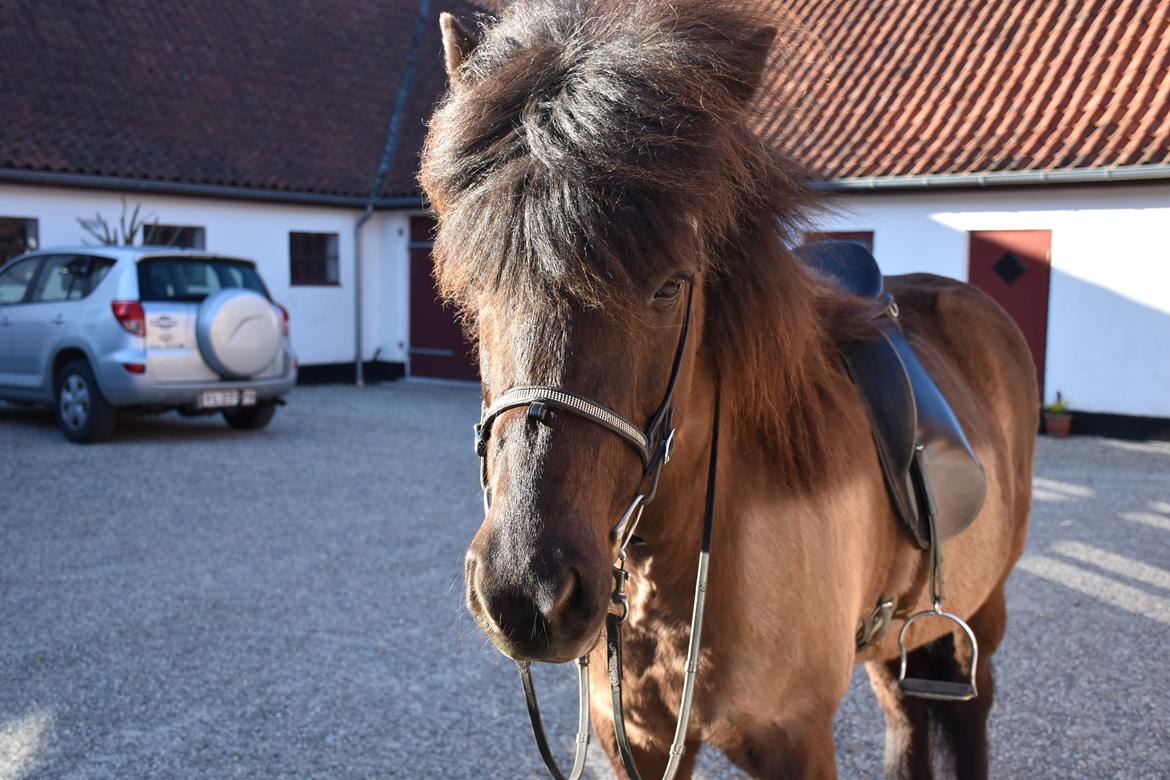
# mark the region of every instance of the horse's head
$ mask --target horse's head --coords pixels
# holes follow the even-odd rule
[[[744,111],[758,83],[776,30],[717,3],[582,4],[535,2],[518,4],[479,40],[444,15],[444,48],[452,90],[431,122],[420,178],[439,219],[434,254],[442,293],[460,308],[478,341],[485,407],[516,387],[561,388],[609,408],[644,430],[664,401],[677,354],[681,354],[673,424],[682,428],[699,378],[711,375],[702,353],[705,296],[732,233],[763,227],[742,224],[744,210],[762,210],[777,193],[795,190],[747,125]],[[490,421],[484,446],[486,489],[493,501],[466,557],[467,600],[471,612],[502,652],[522,660],[567,660],[585,653],[598,637],[613,586],[614,524],[643,485],[647,463],[636,447],[605,425],[554,407],[545,414],[520,404]],[[691,338],[680,339],[690,309]]]

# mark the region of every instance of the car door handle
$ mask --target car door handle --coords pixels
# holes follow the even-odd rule
[[[57,325],[63,325],[66,321],[62,315],[58,314],[58,315],[50,320],[50,322]]]

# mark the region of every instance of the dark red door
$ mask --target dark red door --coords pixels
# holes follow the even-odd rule
[[[994,231],[974,232],[970,234],[969,281],[987,293],[1002,306],[1015,321],[1025,336],[1036,364],[1038,385],[1043,394],[1049,301],[1051,232],[1041,230],[1029,231]]]
[[[475,360],[452,311],[442,305],[434,283],[431,239],[434,228],[434,219],[427,217],[414,217],[410,221],[410,374],[419,377],[478,381],[478,375]]]

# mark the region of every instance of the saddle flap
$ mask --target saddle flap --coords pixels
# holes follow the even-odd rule
[[[882,318],[879,338],[843,345],[843,355],[849,374],[858,388],[870,417],[874,442],[889,493],[899,515],[922,548],[930,547],[930,514],[934,514],[935,528],[940,543],[959,534],[975,519],[983,503],[986,487],[984,472],[967,439],[963,428],[940,390],[919,359],[895,320]],[[917,480],[910,465],[916,462]]]
[[[958,418],[903,334],[890,293],[884,291],[884,277],[870,252],[856,243],[844,241],[821,241],[794,248],[795,255],[815,272],[828,278],[852,295],[887,300],[887,315],[880,318],[878,338],[850,343],[842,345],[842,355],[847,371],[860,392],[870,418],[872,434],[888,491],[897,511],[921,547],[931,546],[930,515],[934,516],[935,529],[940,543],[958,534],[974,520],[982,506],[986,489],[985,475]]]
[[[920,541],[930,535],[920,533],[917,509],[913,490],[909,485],[909,472],[916,439],[917,417],[912,388],[897,351],[882,337],[872,340],[852,342],[843,346],[843,356],[849,375],[862,395],[870,420],[872,436],[886,483],[898,512]]]
[[[919,465],[932,502],[935,516],[935,529],[941,542],[958,535],[974,521],[982,506],[986,491],[986,478],[981,464],[971,447],[961,423],[935,382],[911,347],[900,328],[890,328],[884,334],[888,343],[896,350],[909,380],[917,413],[916,440],[921,449],[918,455]]]

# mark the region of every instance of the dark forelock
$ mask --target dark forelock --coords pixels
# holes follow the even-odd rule
[[[473,292],[504,292],[517,303],[569,296],[592,306],[635,289],[679,252],[694,251],[692,223],[706,239],[732,233],[745,210],[761,210],[792,184],[785,170],[749,128],[744,113],[773,39],[766,22],[742,3],[650,0],[639,2],[528,0],[513,4],[500,22],[487,29],[431,123],[420,179],[440,219],[435,255],[442,293],[466,308]]]

